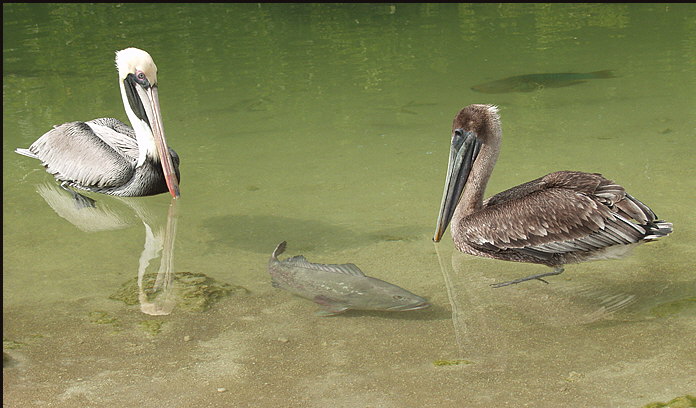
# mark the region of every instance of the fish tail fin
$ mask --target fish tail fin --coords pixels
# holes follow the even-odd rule
[[[276,258],[285,251],[287,244],[287,243],[288,242],[284,241],[280,243],[279,243],[275,249],[272,255],[273,258]]]
[[[600,79],[607,78],[617,78],[614,74],[613,70],[604,70],[600,71],[597,71],[588,73],[594,78],[598,78]]]

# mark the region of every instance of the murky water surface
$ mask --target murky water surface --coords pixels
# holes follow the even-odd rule
[[[384,4],[40,5],[4,4],[3,11],[3,395],[4,406],[254,407],[562,406],[635,407],[696,392],[696,224],[693,203],[696,186],[696,8],[692,5],[556,4],[510,5],[480,4]],[[493,290],[489,284],[545,271],[545,267],[477,258],[454,252],[449,234],[437,246],[431,241],[444,182],[452,117],[470,102],[500,105],[504,132],[502,152],[488,188],[488,195],[559,169],[599,172],[619,183],[675,226],[671,237],[637,248],[629,258],[568,266],[561,276]],[[98,207],[81,212],[37,162],[12,152],[17,147],[26,147],[55,124],[110,115],[125,121],[113,60],[114,51],[130,46],[149,50],[159,68],[160,97],[167,139],[182,158],[181,198],[174,206],[168,196],[122,199],[91,194]],[[400,286],[430,300],[432,308],[410,312],[350,312],[334,317],[316,317],[317,304],[271,286],[266,264],[274,247],[287,239],[287,255],[303,254],[313,263],[356,263],[366,274]],[[526,92],[480,93],[470,87],[515,75],[613,70],[616,77]]]

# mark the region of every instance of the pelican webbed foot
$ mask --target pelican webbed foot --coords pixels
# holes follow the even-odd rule
[[[536,279],[548,284],[548,282],[541,278],[548,276],[559,275],[564,271],[564,267],[555,267],[553,271],[546,273],[533,275],[518,279],[506,282],[491,284],[492,287],[497,288],[501,287],[520,283],[525,281],[532,280]]]

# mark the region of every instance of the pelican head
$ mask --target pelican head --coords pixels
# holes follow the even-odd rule
[[[498,155],[501,136],[501,126],[497,106],[474,104],[463,108],[455,117],[452,128],[452,137],[446,181],[435,233],[433,240],[439,242],[451,220],[463,194],[465,187],[470,186],[469,191],[478,195],[466,201],[468,205],[480,208],[484,189]],[[473,211],[474,207],[466,210]],[[480,154],[481,150],[486,153]]]
[[[157,68],[151,56],[145,51],[135,48],[129,48],[116,52],[116,65],[119,75],[119,81],[124,107],[135,132],[139,150],[138,166],[142,165],[148,159],[161,164],[168,189],[171,195],[176,198],[180,195],[178,182],[163,129],[158,96]]]

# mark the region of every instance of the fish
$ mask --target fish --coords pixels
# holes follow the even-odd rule
[[[471,89],[478,92],[487,93],[529,92],[545,88],[556,88],[569,86],[586,82],[589,79],[597,79],[616,78],[612,70],[599,71],[584,73],[549,73],[533,74],[513,76],[506,78],[473,86]]]
[[[304,298],[312,300],[321,307],[316,314],[320,316],[330,316],[342,313],[350,309],[357,310],[390,311],[406,311],[422,309],[430,306],[427,300],[400,287],[376,278],[367,276],[354,264],[327,264],[311,263],[302,255],[295,256],[281,261],[277,257],[285,251],[288,242],[282,241],[275,249],[269,261],[268,268],[273,287],[282,289]]]

